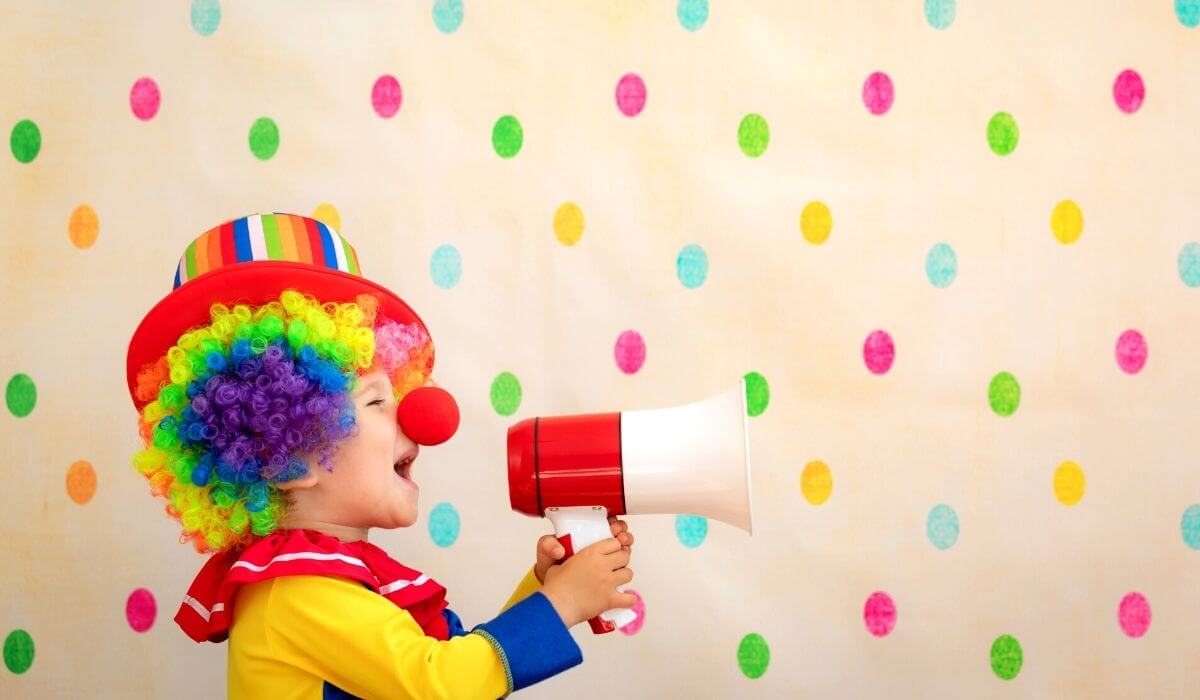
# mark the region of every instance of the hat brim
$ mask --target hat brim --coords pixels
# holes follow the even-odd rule
[[[281,292],[290,288],[313,295],[323,302],[353,302],[359,294],[372,294],[382,302],[378,314],[399,323],[416,323],[428,334],[425,324],[405,302],[389,290],[367,279],[336,270],[315,267],[308,264],[283,261],[261,261],[242,263],[214,270],[185,283],[158,302],[145,316],[132,336],[127,353],[127,376],[128,388],[136,409],[140,412],[147,402],[140,402],[136,395],[138,374],[145,365],[157,361],[188,329],[210,323],[210,306],[215,303],[260,305],[278,299]]]

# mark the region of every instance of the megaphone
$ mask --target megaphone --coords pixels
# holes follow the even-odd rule
[[[744,378],[733,388],[704,400],[671,408],[530,418],[509,427],[507,438],[509,489],[512,509],[531,516],[549,518],[568,557],[595,542],[611,537],[609,515],[683,513],[701,515],[752,532],[749,445]],[[589,621],[594,634],[608,633],[633,621],[637,616],[631,609],[613,609]]]

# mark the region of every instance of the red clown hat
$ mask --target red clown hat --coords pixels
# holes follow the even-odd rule
[[[285,289],[294,288],[328,302],[351,302],[360,294],[372,294],[380,300],[379,314],[399,323],[417,324],[428,335],[427,328],[415,312],[394,293],[362,276],[355,250],[341,235],[322,222],[297,214],[258,214],[229,221],[201,234],[184,250],[175,273],[174,288],[147,313],[132,336],[127,353],[127,386],[139,413],[146,404],[137,398],[137,375],[146,364],[157,361],[187,330],[210,322],[210,306],[215,303],[260,305],[277,299]]]

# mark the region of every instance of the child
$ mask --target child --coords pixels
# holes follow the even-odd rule
[[[564,550],[550,534],[537,542],[536,562],[497,617],[468,631],[447,604],[444,587],[367,542],[369,529],[407,527],[417,520],[418,487],[411,477],[420,446],[447,439],[458,421],[435,438],[405,435],[404,414],[426,410],[414,400],[432,385],[433,346],[421,319],[398,296],[362,277],[354,249],[336,232],[314,219],[286,214],[264,214],[234,220],[205,232],[187,248],[176,271],[174,289],[145,316],[130,342],[126,375],[145,447],[132,460],[183,530],[180,540],[211,556],[189,589],[174,620],[196,641],[228,642],[228,694],[235,698],[421,697],[496,698],[535,683],[583,661],[568,628],[607,609],[632,606],[634,598],[615,589],[633,578],[627,566],[633,538],[622,521],[612,521],[613,536],[556,565]]]

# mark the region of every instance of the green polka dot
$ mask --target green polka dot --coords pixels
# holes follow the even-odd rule
[[[991,647],[990,654],[990,661],[992,669],[997,676],[1004,680],[1011,680],[1019,674],[1023,664],[1023,653],[1020,643],[1012,636],[1005,634],[996,638]]]
[[[738,133],[738,143],[744,154],[750,157],[758,157],[766,150],[769,140],[769,130],[767,122],[760,114],[749,114],[744,117],[739,126]]]
[[[1016,149],[1019,139],[1019,130],[1016,122],[1012,115],[1006,112],[998,112],[991,119],[988,125],[987,136],[990,148],[998,155],[1005,156],[1010,154]]]
[[[765,640],[759,633],[749,633],[742,638],[737,651],[737,659],[739,667],[745,676],[752,679],[760,678],[765,672],[770,662],[770,650]]]
[[[249,132],[249,145],[253,155],[261,160],[268,160],[276,154],[280,141],[279,129],[271,118],[261,117],[254,122]]]
[[[14,157],[21,163],[28,163],[34,160],[40,152],[41,144],[41,137],[39,127],[31,120],[22,120],[13,127],[10,137],[10,147]]]
[[[757,372],[749,372],[744,376],[746,392],[747,412],[749,416],[754,417],[761,415],[767,408],[770,398],[769,386],[764,376]]]
[[[495,411],[501,416],[510,416],[516,412],[520,404],[522,396],[522,391],[520,383],[516,376],[509,372],[502,372],[493,381],[490,390],[490,400]]]
[[[36,387],[32,379],[26,374],[20,373],[13,376],[7,385],[6,392],[6,400],[9,410],[17,417],[23,417],[28,416],[36,405],[37,395]]]
[[[492,133],[492,142],[495,152],[502,158],[511,158],[517,154],[523,145],[523,131],[520,123],[513,115],[505,115],[495,122]]]
[[[988,397],[991,408],[998,416],[1007,417],[1015,413],[1020,403],[1021,391],[1017,380],[1011,373],[1004,371],[994,376],[989,386]]]
[[[33,641],[29,633],[22,629],[16,629],[6,637],[3,648],[4,662],[9,671],[15,674],[23,674],[31,667],[35,651]]]

